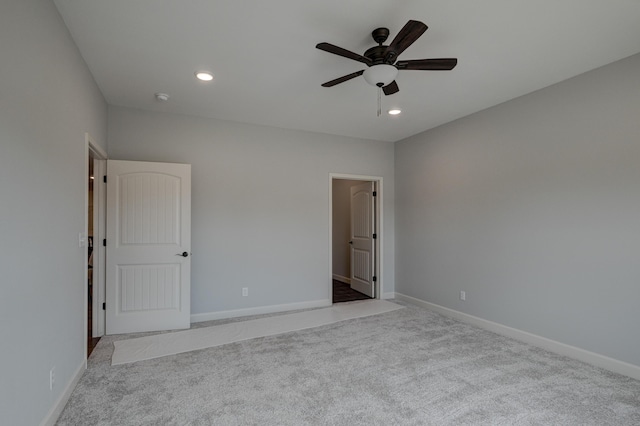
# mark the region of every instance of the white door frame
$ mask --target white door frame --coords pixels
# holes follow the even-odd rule
[[[104,185],[95,183],[102,182],[101,178],[104,174],[104,165],[108,155],[94,140],[89,133],[85,133],[85,144],[84,148],[85,160],[85,171],[84,175],[85,189],[85,197],[84,214],[85,222],[84,226],[85,248],[88,234],[89,180],[89,162],[91,157],[94,161],[94,209],[93,217],[94,231],[97,230],[97,236],[94,232],[93,272],[94,276],[93,287],[95,296],[97,288],[98,297],[92,297],[93,329],[93,337],[104,335],[104,311],[100,308],[104,299],[104,290],[105,252],[101,242],[104,237],[106,226],[104,211],[106,204]],[[84,267],[83,280],[84,294],[84,313],[83,317],[84,325],[84,357],[86,365],[87,355],[88,323],[87,319],[88,305],[88,258],[84,249],[83,254]]]
[[[383,202],[383,178],[379,176],[373,176],[333,173],[329,173],[329,249],[328,298],[332,303],[333,283],[333,243],[332,239],[333,229],[333,180],[347,180],[370,181],[375,182],[375,190],[377,193],[375,198],[376,220],[376,232],[378,236],[375,247],[375,260],[376,266],[375,274],[377,278],[375,285],[375,299],[382,299],[384,282],[383,278],[384,238],[384,230],[383,225],[384,221]]]

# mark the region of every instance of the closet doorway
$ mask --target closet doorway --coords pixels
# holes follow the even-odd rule
[[[380,270],[381,246],[380,241],[382,236],[380,231],[381,215],[381,178],[349,175],[331,175],[331,242],[330,246],[331,272],[331,299],[333,303],[376,298],[380,298],[381,290]]]
[[[97,344],[105,329],[104,294],[105,251],[102,243],[105,235],[105,223],[106,193],[103,178],[105,174],[106,154],[92,141],[90,136],[86,133],[85,137],[86,173],[85,200],[86,236],[85,241],[86,281],[85,314],[86,357],[90,355]]]

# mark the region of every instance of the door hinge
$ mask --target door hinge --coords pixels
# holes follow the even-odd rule
[[[106,303],[103,303],[102,305],[102,309],[105,310],[106,310]]]
[[[103,177],[103,182],[106,183],[107,183],[107,177],[105,174]]]
[[[373,239],[377,239],[377,235],[375,232],[373,235]]]
[[[377,196],[377,191],[373,191],[372,195],[375,197]]]
[[[103,239],[103,245],[105,248],[107,244],[107,240],[105,239]]]
[[[373,282],[377,282],[377,277],[375,276],[373,276],[372,280]]]

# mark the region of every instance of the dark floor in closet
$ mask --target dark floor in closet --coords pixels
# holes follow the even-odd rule
[[[334,279],[333,282],[333,303],[347,302],[350,301],[370,299],[370,297],[366,295],[355,290],[351,289],[350,285],[339,281]]]

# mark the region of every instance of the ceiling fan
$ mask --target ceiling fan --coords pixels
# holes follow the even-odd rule
[[[389,35],[389,28],[377,28],[372,33],[372,37],[378,45],[369,49],[362,55],[347,50],[329,43],[324,42],[316,45],[318,49],[366,64],[368,68],[335,79],[322,84],[323,87],[331,87],[362,75],[369,84],[381,88],[385,95],[390,95],[398,92],[399,88],[395,80],[399,70],[452,70],[457,64],[457,58],[442,58],[407,60],[396,61],[399,55],[418,39],[429,28],[421,21],[409,20],[388,46],[383,45]]]

